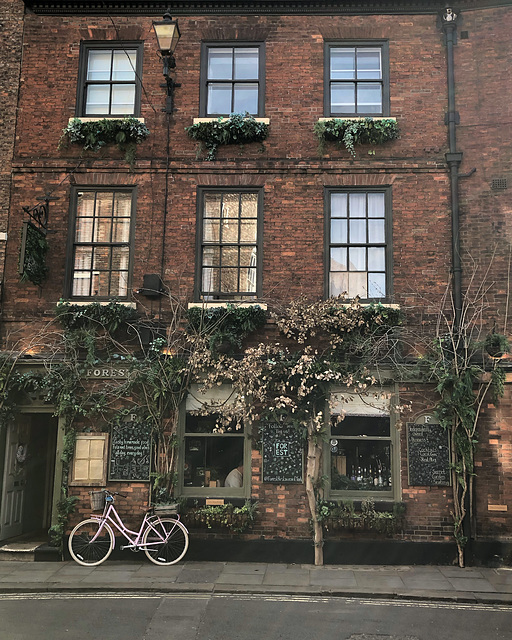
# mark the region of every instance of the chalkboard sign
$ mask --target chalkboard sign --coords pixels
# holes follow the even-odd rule
[[[151,453],[151,439],[149,430],[141,422],[127,422],[114,428],[111,435],[109,479],[115,481],[149,481]]]
[[[409,486],[447,486],[451,485],[449,468],[450,460],[450,453],[448,432],[438,424],[427,423],[423,424],[407,423],[408,464],[409,470]]]
[[[276,483],[303,483],[303,453],[304,447],[302,438],[298,430],[291,426],[285,426],[278,423],[270,423],[263,428],[263,482]]]

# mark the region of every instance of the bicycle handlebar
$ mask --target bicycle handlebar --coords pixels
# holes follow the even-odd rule
[[[127,497],[127,495],[119,492],[112,492],[108,490],[104,489],[103,488],[103,492],[108,495],[114,497],[112,496],[118,495],[121,497]]]

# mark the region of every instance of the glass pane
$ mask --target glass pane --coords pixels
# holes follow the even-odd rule
[[[205,292],[215,292],[219,291],[220,283],[220,270],[215,268],[203,268],[202,273],[202,290]]]
[[[357,51],[357,79],[382,79],[381,64],[381,52],[380,48],[376,49],[365,49],[359,48]]]
[[[221,201],[222,199],[221,194],[209,193],[204,194],[204,217],[215,217],[219,218],[221,210]]]
[[[94,242],[99,242],[103,243],[111,241],[111,218],[100,218],[96,219],[94,231]]]
[[[347,217],[347,203],[348,199],[346,193],[332,193],[331,196],[331,217]]]
[[[232,268],[234,269],[221,269],[221,292],[228,293],[238,292],[238,269]]]
[[[88,56],[87,81],[109,81],[111,72],[111,62],[112,50],[96,50],[98,51],[90,50]]]
[[[368,217],[385,217],[385,193],[368,193]]]
[[[368,271],[385,271],[385,247],[369,247],[368,250]]]
[[[109,294],[112,297],[126,297],[128,292],[128,276],[127,272],[123,271],[119,272],[114,271],[111,275],[110,291]]]
[[[109,114],[110,85],[89,85],[87,88],[87,93],[85,111],[86,115],[103,114]]]
[[[366,193],[351,193],[349,196],[349,216],[352,218],[358,218],[366,216]]]
[[[259,75],[259,53],[258,48],[235,48],[234,73],[234,79],[240,80],[243,79],[258,79]]]
[[[75,237],[75,241],[79,243],[88,243],[92,242],[92,236],[94,224],[92,223],[94,222],[92,218],[77,218],[76,225]]]
[[[368,298],[382,298],[386,297],[386,278],[384,273],[368,273]]]
[[[203,242],[220,242],[220,221],[215,219],[203,219]]]
[[[242,433],[239,437],[218,435],[198,437],[189,436],[185,437],[184,485],[196,487],[243,487],[243,466],[244,438]]]
[[[78,192],[77,203],[77,217],[82,216],[94,216],[95,198],[95,192]]]
[[[102,271],[110,269],[110,249],[107,247],[96,247],[94,251],[93,269],[96,270],[102,270]]]
[[[91,285],[90,272],[79,272],[75,271],[73,275],[72,292],[72,296],[81,296],[90,297],[90,287]]]
[[[330,253],[330,271],[347,271],[347,248],[331,248]]]
[[[108,298],[110,294],[110,272],[95,272],[93,275],[92,291],[92,295],[97,296]]]
[[[220,266],[220,247],[205,247],[203,250],[203,266]]]
[[[362,247],[349,247],[349,271],[366,271],[366,248]]]
[[[232,111],[231,105],[232,93],[232,84],[210,84],[208,87],[208,98],[207,113],[213,115],[219,114],[220,115],[229,115]]]
[[[256,268],[242,269],[240,274],[241,280],[240,287],[242,291],[252,292],[256,292],[257,276],[257,272]]]
[[[382,113],[382,88],[380,84],[368,83],[358,83],[357,100],[358,105],[357,108],[357,113]]]
[[[385,242],[385,224],[384,220],[368,220],[368,239],[369,243],[381,243]]]
[[[391,467],[390,446],[389,442],[338,440],[336,445],[331,445],[331,489],[336,490],[386,491],[391,491],[392,480]]]
[[[130,193],[114,193],[114,197],[113,216],[120,216],[129,217],[131,214],[131,203],[132,199]]]
[[[351,83],[344,84],[331,84],[331,112],[334,114],[355,113],[355,84]]]
[[[113,230],[112,241],[121,243],[122,242],[129,242],[130,234],[130,220],[126,218],[121,218],[119,219],[114,219],[113,224]]]
[[[240,207],[240,201],[239,194],[235,193],[227,193],[223,195],[222,208],[222,217],[223,221],[228,222],[232,220],[237,221],[239,217]]]
[[[92,263],[92,247],[77,247],[75,251],[75,258],[74,267],[76,271],[83,270],[90,270]]]
[[[97,192],[96,197],[96,215],[100,217],[112,217],[113,201],[114,194],[111,192]]]
[[[355,48],[349,48],[337,49],[331,48],[330,72],[330,76],[332,80],[341,79],[355,79]]]
[[[361,298],[366,299],[368,295],[367,292],[367,276],[366,272],[349,272],[349,279],[348,294],[351,299],[357,296]]]
[[[207,433],[212,434],[218,429],[216,423],[218,416],[215,414],[211,414],[206,416],[194,415],[187,412],[186,417],[185,429],[186,433]],[[225,431],[230,433],[243,435],[244,429],[243,422],[236,428],[234,424],[226,428]],[[217,437],[222,437],[222,434],[218,434]]]
[[[135,81],[136,55],[136,50],[122,50],[120,51],[114,51],[113,56],[113,60],[112,81]]]
[[[233,48],[210,48],[208,51],[208,80],[219,80],[232,79],[233,52]]]
[[[366,219],[351,219],[349,224],[350,236],[350,243],[366,243]]]
[[[330,287],[329,296],[337,296],[342,294],[348,292],[348,272],[334,272],[330,274]]]
[[[120,270],[127,271],[129,266],[129,247],[112,247],[112,270]]]
[[[249,220],[241,220],[240,237],[240,242],[249,242],[254,243],[257,239],[257,221],[249,219]]]
[[[335,219],[331,221],[331,243],[338,244],[342,244],[347,242],[347,221],[342,219]]]
[[[112,96],[111,113],[116,115],[129,114],[133,114],[135,107],[135,85],[112,85]]]
[[[257,212],[258,198],[257,194],[253,193],[245,193],[241,195],[241,217],[246,218],[257,218]]]
[[[223,247],[221,253],[221,261],[222,267],[237,267],[239,263],[238,248],[236,247]]]
[[[240,265],[246,267],[255,267],[257,264],[257,251],[256,247],[245,246],[240,248]]]
[[[348,436],[390,437],[390,420],[389,416],[374,416],[346,415],[344,419],[340,422],[332,421],[331,430],[331,435]],[[366,400],[370,406],[372,405],[371,396]],[[350,411],[350,402],[347,406]]]
[[[233,111],[237,113],[243,113],[247,112],[255,116],[258,112],[258,84],[234,84],[234,100]]]
[[[222,221],[221,228],[221,243],[225,244],[228,243],[238,243],[239,239],[239,227],[238,220],[232,220],[226,219]]]

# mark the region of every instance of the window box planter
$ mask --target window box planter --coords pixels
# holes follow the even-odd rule
[[[378,118],[367,117],[363,118],[342,118],[321,119],[315,124],[314,131],[319,143],[319,153],[324,154],[326,142],[335,142],[339,145],[343,144],[350,154],[355,157],[355,145],[366,144],[377,145],[399,138],[399,129],[395,118]]]
[[[269,130],[269,123],[263,119],[257,119],[247,114],[231,114],[228,118],[221,117],[214,119],[200,119],[185,129],[189,137],[199,142],[198,157],[205,148],[207,152],[206,160],[211,161],[215,160],[218,148],[222,145],[243,145],[256,142],[262,143],[268,136]]]
[[[225,530],[234,533],[243,533],[253,525],[257,511],[257,504],[246,503],[243,507],[236,507],[231,504],[199,507],[188,510],[182,515],[182,519],[187,528],[205,529],[214,530]]]
[[[79,145],[85,150],[97,151],[106,145],[115,144],[125,155],[125,160],[132,166],[135,160],[136,146],[145,140],[149,135],[149,131],[145,124],[135,117],[128,117],[122,119],[106,118],[97,120],[73,118],[63,130],[63,134],[59,143],[59,148],[63,148],[70,144]]]
[[[356,512],[351,501],[340,506],[331,502],[324,502],[319,505],[319,515],[325,530],[337,532],[344,531],[361,533],[366,532],[390,536],[403,531],[405,507],[403,503],[393,503],[393,511],[376,510],[373,499],[367,498],[362,501],[361,512]]]

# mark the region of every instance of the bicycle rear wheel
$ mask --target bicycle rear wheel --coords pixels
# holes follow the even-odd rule
[[[101,521],[91,518],[80,523],[73,529],[69,537],[68,546],[71,556],[76,562],[84,566],[95,566],[100,564],[106,560],[110,555],[115,545],[115,539],[114,534],[110,526],[105,522],[99,536],[93,541],[101,525]]]
[[[159,519],[158,521],[152,522],[150,524],[144,533],[142,541],[142,547],[149,560],[158,565],[170,565],[179,562],[184,556],[188,548],[189,540],[187,528],[180,521],[173,519]]]

